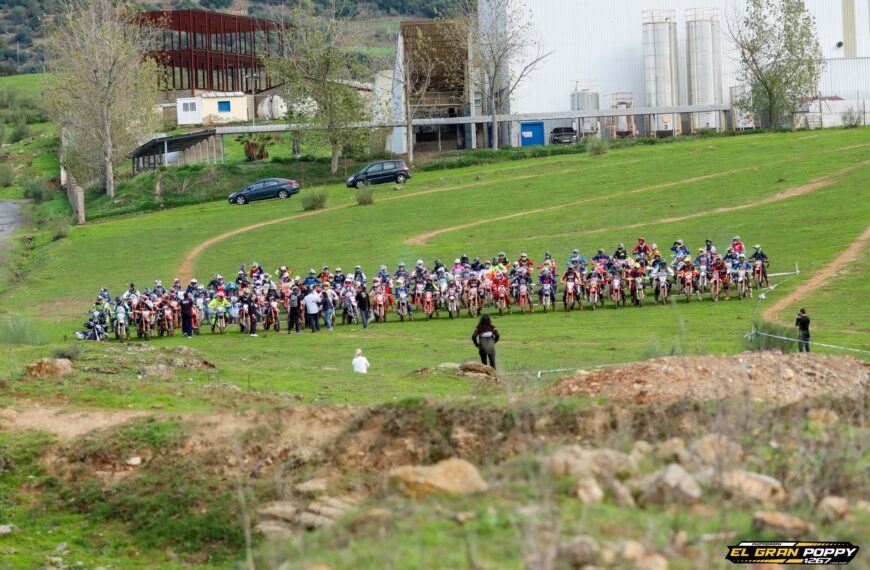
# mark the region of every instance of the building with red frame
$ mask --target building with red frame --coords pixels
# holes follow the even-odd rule
[[[185,91],[194,94],[198,91],[233,92],[262,92],[273,87],[260,58],[268,53],[284,53],[281,31],[285,25],[278,22],[203,10],[187,9],[146,12],[141,15],[143,24],[158,26],[157,44],[151,53],[164,69],[165,91]]]

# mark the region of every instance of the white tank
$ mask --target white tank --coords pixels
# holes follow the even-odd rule
[[[650,107],[666,107],[679,105],[680,82],[679,61],[677,46],[677,27],[673,10],[643,11],[643,44],[645,91],[646,105]],[[662,131],[681,130],[676,117],[664,114],[655,116],[653,131]]]
[[[278,120],[282,119],[286,116],[288,109],[286,102],[279,95],[270,95],[260,100],[257,110],[257,116],[262,119],[267,120]]]
[[[599,93],[587,90],[579,90],[571,94],[571,109],[577,111],[600,110],[600,98]],[[594,117],[580,119],[578,130],[583,133],[594,133],[597,128],[597,119]]]
[[[708,9],[691,9],[686,11],[687,96],[689,105],[705,105],[722,103],[723,95],[721,33],[718,11],[714,8]],[[692,122],[693,130],[704,128],[720,130],[720,112],[693,113]]]

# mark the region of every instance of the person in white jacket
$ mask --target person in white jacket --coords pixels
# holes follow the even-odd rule
[[[352,361],[353,372],[357,373],[366,374],[370,364],[367,358],[363,354],[362,349],[357,349],[354,358]]]

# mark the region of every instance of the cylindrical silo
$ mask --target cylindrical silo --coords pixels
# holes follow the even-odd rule
[[[571,100],[572,110],[583,111],[600,110],[600,100],[599,93],[587,90],[579,90],[571,94]],[[581,119],[579,123],[579,131],[581,135],[592,133],[596,131],[597,118],[593,117]]]
[[[688,105],[698,105],[721,104],[723,99],[722,88],[721,31],[717,9],[687,9],[686,16],[687,82]],[[719,130],[721,126],[721,114],[718,112],[694,113],[691,121],[693,130],[706,128]]]
[[[680,91],[679,56],[677,46],[677,27],[673,10],[652,10],[643,12],[643,47],[646,105],[650,107],[667,107],[680,105]],[[680,127],[678,118],[668,114],[657,114],[651,129],[656,132],[669,132],[675,130],[679,133]]]

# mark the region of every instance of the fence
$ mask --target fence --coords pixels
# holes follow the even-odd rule
[[[836,98],[823,98],[814,100],[809,103],[807,109],[800,116],[797,127],[812,129],[851,126],[863,126],[870,125],[870,95],[858,92],[852,99]]]

